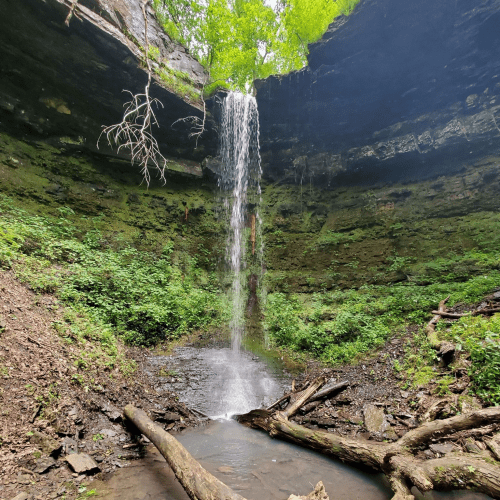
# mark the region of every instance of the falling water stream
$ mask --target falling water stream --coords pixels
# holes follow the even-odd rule
[[[282,364],[261,346],[247,349],[248,341],[245,337],[245,306],[247,298],[245,283],[249,276],[249,265],[259,266],[259,249],[255,252],[257,227],[251,230],[252,253],[247,248],[249,210],[250,206],[254,224],[259,224],[258,209],[260,171],[258,113],[255,98],[230,92],[222,104],[221,150],[222,168],[219,185],[228,218],[227,257],[228,270],[231,276],[230,299],[232,306],[231,339],[200,346],[179,347],[172,356],[155,355],[149,358],[149,369],[152,376],[167,365],[171,375],[159,378],[164,388],[175,391],[183,402],[211,417],[213,422],[206,426],[181,433],[177,437],[205,468],[249,500],[286,500],[291,493],[304,495],[310,492],[318,481],[322,480],[332,500],[389,500],[392,494],[384,475],[367,473],[288,443],[274,440],[264,433],[248,429],[229,419],[233,415],[262,407],[279,398],[290,385],[290,379],[284,372]],[[143,462],[118,471],[109,483],[106,498],[125,500],[184,500],[188,498],[156,450],[151,449]],[[429,492],[418,499],[478,499],[487,497],[468,492],[454,492],[446,494]],[[247,262],[249,254],[253,262]]]
[[[245,260],[246,250],[245,226],[248,218],[247,209],[247,203],[250,186],[260,197],[260,177],[259,128],[257,104],[254,97],[238,93],[229,93],[225,99],[222,106],[221,143],[221,156],[222,166],[219,182],[224,205],[229,214],[229,232],[227,240],[227,259],[232,280],[231,294],[232,312],[232,318],[230,323],[232,347],[235,352],[239,351],[244,331],[244,321],[245,299],[244,281],[246,264]]]

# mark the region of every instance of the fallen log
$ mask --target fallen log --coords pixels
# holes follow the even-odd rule
[[[310,403],[329,396],[333,394],[339,393],[348,388],[350,384],[348,381],[344,381],[332,385],[328,385],[308,399],[306,403]]]
[[[181,443],[155,423],[149,419],[145,412],[129,404],[124,408],[124,416],[143,434],[153,443],[164,457],[188,495],[193,500],[246,500],[203,468],[184,447]],[[303,499],[308,500],[329,500],[322,482],[319,482],[313,492],[306,497],[290,496],[291,500]]]
[[[413,453],[437,439],[471,429],[484,427],[500,423],[500,407],[492,407],[441,420],[434,420],[411,430],[394,443],[383,443],[352,438],[318,430],[313,430],[289,421],[287,412],[274,412],[267,410],[255,410],[239,417],[237,421],[248,426],[264,430],[274,437],[278,437],[332,456],[357,466],[365,466],[384,473],[388,478],[394,493],[393,500],[415,500],[410,488],[415,485],[420,491],[456,489],[472,489],[500,499],[500,464],[478,454],[466,453],[462,455],[428,460],[416,459]]]
[[[445,305],[451,296],[449,296],[439,302],[438,311],[435,312],[435,316],[431,319],[427,325],[425,330],[427,335],[428,340],[433,347],[439,348],[440,343],[435,332],[435,327],[437,323],[441,317],[441,313],[446,313],[446,307]]]
[[[442,311],[438,311],[434,310],[433,309],[432,314],[439,315],[440,317],[452,319],[459,319],[463,317],[470,316],[473,314],[469,313],[453,313]]]
[[[205,470],[175,438],[165,431],[158,425],[151,421],[143,410],[138,409],[131,405],[127,405],[124,410],[125,417],[134,424],[140,432],[146,436],[157,448],[166,460],[188,495],[193,500],[246,500],[242,496],[236,493],[226,485]]]

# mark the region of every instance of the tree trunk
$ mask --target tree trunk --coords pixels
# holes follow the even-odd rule
[[[265,430],[273,437],[279,437],[335,457],[347,463],[366,466],[386,474],[394,492],[393,500],[414,500],[409,488],[413,485],[423,492],[434,489],[442,490],[457,489],[472,489],[500,499],[500,463],[483,456],[469,453],[428,460],[420,460],[415,458],[413,453],[430,442],[463,431],[486,426],[500,422],[500,407],[492,407],[445,419],[428,422],[410,431],[394,443],[382,443],[346,437],[318,430],[313,430],[289,421],[286,412],[272,412],[268,410],[255,410],[239,417],[239,421],[248,426]],[[492,445],[488,441],[489,447],[495,449],[495,441]],[[492,431],[497,426],[491,426]]]
[[[175,438],[165,431],[158,425],[151,421],[143,410],[138,409],[131,405],[127,405],[124,410],[125,416],[155,445],[166,460],[188,495],[193,500],[245,500],[245,499],[205,470]]]

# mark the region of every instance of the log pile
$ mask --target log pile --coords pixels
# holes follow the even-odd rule
[[[432,490],[473,489],[496,498],[500,498],[500,446],[500,407],[481,409],[442,420],[433,420],[431,413],[425,417],[428,421],[409,431],[395,442],[389,443],[352,438],[305,427],[289,420],[299,409],[317,396],[325,382],[324,378],[317,378],[306,390],[285,396],[266,410],[255,410],[239,417],[239,422],[250,427],[264,430],[274,437],[281,438],[332,456],[350,464],[361,465],[386,474],[394,492],[393,500],[415,500],[410,491],[412,486],[416,486],[421,492]],[[466,452],[457,447],[455,451],[433,459],[422,459],[419,451],[449,436],[464,440]],[[285,400],[291,401],[285,409],[279,409]],[[483,441],[475,441],[474,437],[480,437]],[[467,439],[472,440],[467,448]]]

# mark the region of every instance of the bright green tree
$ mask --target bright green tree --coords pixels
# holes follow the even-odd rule
[[[341,14],[349,14],[360,0],[278,0],[272,9],[264,0],[152,0],[159,18],[168,34],[188,47],[193,55],[209,70],[211,82],[224,83],[227,87],[248,91],[256,78],[264,78],[272,74],[282,74],[302,67],[307,63],[308,44],[318,40],[324,33],[334,18]]]

